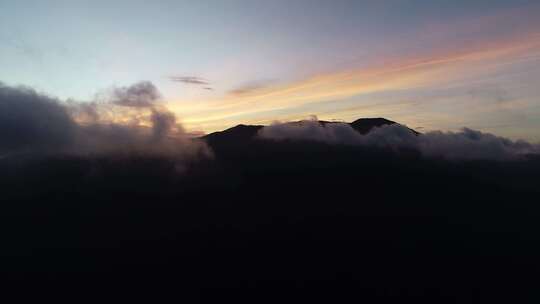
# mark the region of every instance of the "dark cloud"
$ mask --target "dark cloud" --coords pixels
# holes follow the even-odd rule
[[[172,112],[166,111],[159,111],[153,108],[151,115],[151,120],[153,128],[152,129],[153,135],[157,140],[161,140],[165,136],[171,133],[176,125],[176,116]]]
[[[81,155],[104,154],[147,154],[165,156],[181,160],[188,158],[211,155],[208,149],[202,142],[192,139],[176,121],[176,116],[165,108],[154,106],[149,101],[155,101],[160,92],[149,82],[142,82],[135,85],[117,90],[116,98],[106,102],[77,103],[73,102],[63,103],[56,99],[40,94],[29,88],[0,86],[0,155],[27,154],[72,154]]]
[[[110,102],[117,105],[129,107],[151,107],[155,105],[156,101],[160,99],[161,96],[158,90],[152,83],[147,81],[143,81],[126,87],[114,88],[111,93],[108,97]]]
[[[179,82],[187,84],[202,85],[210,85],[210,82],[207,80],[203,78],[192,76],[173,76],[169,77],[169,79],[174,82]]]
[[[29,88],[21,87],[15,88],[6,86],[0,83],[0,150],[4,152],[15,150],[20,151],[35,150],[48,151],[54,149],[60,149],[71,143],[75,135],[76,124],[71,118],[67,109],[60,104],[58,100],[40,94]]]
[[[404,125],[394,124],[375,128],[365,135],[356,132],[349,124],[341,123],[322,124],[315,120],[296,123],[279,123],[268,126],[260,130],[259,137],[267,139],[280,140],[302,140],[322,142],[332,144],[368,146],[397,149],[415,149],[421,152],[423,156],[453,160],[479,160],[483,159],[496,160],[507,160],[518,159],[525,155],[540,153],[540,146],[522,140],[514,141],[491,134],[465,128],[459,132],[446,132],[436,131],[418,135]]]

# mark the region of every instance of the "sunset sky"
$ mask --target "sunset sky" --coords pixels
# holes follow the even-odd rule
[[[414,0],[362,1],[345,0],[201,1],[109,1],[60,1],[0,0],[0,81],[8,85],[24,85],[63,100],[89,101],[102,91],[115,86],[125,86],[144,80],[151,81],[160,90],[163,100],[188,130],[210,132],[230,127],[240,123],[269,123],[275,120],[295,120],[315,115],[322,119],[352,120],[362,117],[383,117],[400,122],[418,130],[453,130],[468,127],[509,137],[540,141],[540,1],[501,0],[471,1]]]

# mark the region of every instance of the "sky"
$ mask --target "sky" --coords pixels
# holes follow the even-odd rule
[[[158,0],[153,1],[123,0],[95,1],[65,0],[0,0],[0,83],[28,86],[48,95],[77,102],[90,101],[105,90],[150,80],[159,90],[163,101],[189,131],[213,132],[242,123],[261,124],[300,119],[315,115],[320,119],[351,121],[363,117],[385,117],[421,131],[436,130],[454,130],[467,127],[516,139],[521,138],[540,143],[540,2],[517,0],[466,1],[418,0],[369,1],[273,0],[188,1]]]

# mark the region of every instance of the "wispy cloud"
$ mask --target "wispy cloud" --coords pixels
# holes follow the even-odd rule
[[[203,78],[194,76],[170,76],[169,79],[174,82],[178,82],[186,84],[199,85],[210,85],[209,81]]]
[[[235,90],[236,94],[228,94],[220,98],[195,102],[185,101],[175,109],[185,114],[187,125],[195,125],[208,131],[220,129],[242,122],[257,123],[273,120],[276,112],[287,112],[289,116],[279,119],[297,119],[312,114],[320,114],[317,107],[323,103],[332,103],[335,113],[352,108],[351,104],[346,105],[343,100],[388,92],[418,92],[435,88],[446,88],[457,87],[496,75],[504,75],[504,71],[514,65],[540,61],[540,34],[533,32],[515,37],[491,40],[469,46],[449,47],[436,53],[388,58],[383,62],[377,62],[359,69],[322,74],[287,84],[262,87],[253,86],[241,87]],[[272,114],[264,118],[264,113]],[[333,115],[333,118],[345,118]]]
[[[246,83],[243,84],[229,91],[229,95],[239,96],[251,94],[255,94],[259,91],[263,89],[267,88],[274,82],[270,80],[266,80],[262,81],[263,80],[259,81],[254,81]]]

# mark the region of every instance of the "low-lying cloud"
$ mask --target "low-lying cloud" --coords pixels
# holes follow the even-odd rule
[[[502,137],[466,128],[458,132],[449,132],[433,131],[418,135],[405,126],[397,124],[388,125],[373,128],[369,133],[362,135],[346,123],[332,123],[322,124],[315,120],[296,123],[278,123],[265,127],[259,131],[259,138],[278,140],[297,140],[323,142],[323,143],[362,146],[367,146],[396,149],[415,149],[426,157],[439,158],[451,160],[508,160],[519,159],[528,154],[535,154],[540,153],[540,146],[521,140],[515,141]]]
[[[33,89],[21,87],[19,88],[7,87],[0,83],[0,150],[4,153],[11,151],[39,150],[44,151],[66,146],[71,142],[76,135],[77,130],[77,125],[70,116],[65,106],[61,105],[58,100],[36,93]]]
[[[0,155],[32,154],[37,155],[59,154],[64,155],[136,155],[165,156],[180,160],[209,156],[210,152],[204,143],[191,138],[177,121],[175,114],[171,112],[160,102],[160,93],[151,82],[141,82],[127,87],[115,88],[91,102],[64,102],[37,92],[31,88],[6,86],[0,83]]]

